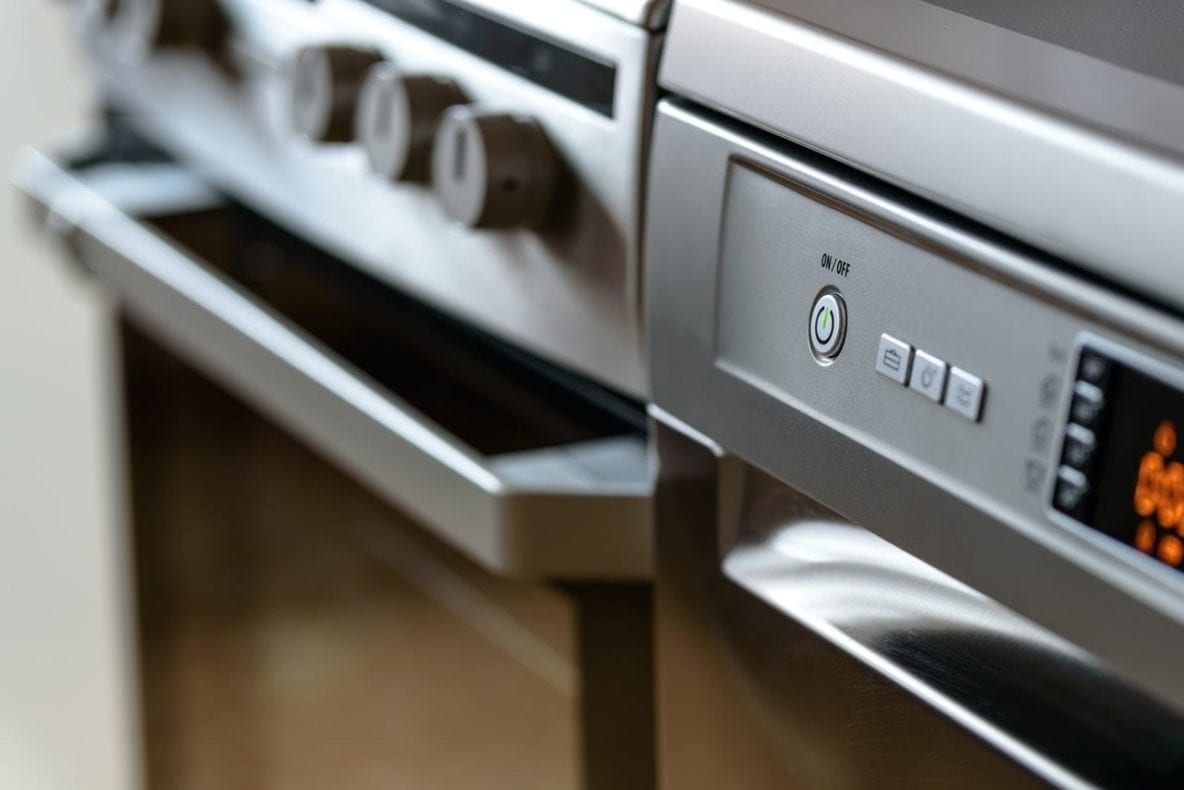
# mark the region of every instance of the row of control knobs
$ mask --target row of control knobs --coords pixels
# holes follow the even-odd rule
[[[431,183],[449,216],[471,227],[502,228],[535,224],[547,214],[557,175],[557,159],[543,129],[536,121],[513,114],[480,111],[471,106],[463,89],[450,79],[434,75],[402,73],[376,51],[340,46],[315,46],[299,51],[292,69],[292,122],[296,132],[317,143],[358,142],[366,151],[372,172],[394,181]]]
[[[507,228],[537,224],[548,214],[559,173],[559,160],[542,127],[532,119],[515,114],[481,111],[472,106],[463,89],[450,79],[434,75],[403,74],[377,51],[347,46],[311,46],[298,52],[291,67],[291,123],[297,133],[317,143],[358,143],[366,150],[372,170],[386,180],[431,184],[448,216],[470,227]],[[167,48],[193,48],[220,55],[229,31],[226,14],[218,0],[88,0],[93,15],[139,57]]]

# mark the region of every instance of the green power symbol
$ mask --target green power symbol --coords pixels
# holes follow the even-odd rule
[[[833,309],[830,305],[823,305],[819,311],[815,327],[815,336],[818,342],[822,344],[828,343],[833,335],[832,325]]]

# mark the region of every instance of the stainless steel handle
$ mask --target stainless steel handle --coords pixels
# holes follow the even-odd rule
[[[1115,678],[1111,671],[1084,651],[860,527],[855,526],[795,490],[731,460],[722,479],[735,506],[722,512],[718,532],[728,543],[722,558],[722,573],[730,581],[771,608],[812,631],[925,702],[1044,779],[1062,787],[1089,787],[1105,776],[1158,777],[1180,770],[1175,745],[1180,718]],[[775,645],[782,637],[766,630],[764,637]]]
[[[211,206],[218,198],[174,165],[102,165],[80,178],[40,152],[26,151],[17,164],[15,182],[69,242],[79,261],[118,297],[128,313],[169,346],[327,455],[393,504],[413,514],[443,538],[497,574],[528,578],[619,579],[646,577],[651,563],[649,508],[651,489],[644,443],[635,437],[621,437],[489,458],[462,443],[251,296],[170,243],[131,213]]]

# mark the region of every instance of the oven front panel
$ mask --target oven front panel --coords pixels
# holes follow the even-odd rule
[[[1154,539],[1135,535],[1137,465],[1156,445],[1156,431],[1176,418],[1184,332],[1174,316],[1087,281],[1063,265],[811,153],[771,141],[756,132],[671,101],[659,112],[654,159],[647,289],[653,392],[658,406],[830,508],[1109,660],[1129,679],[1181,706],[1184,700],[1171,657],[1176,650],[1145,651],[1147,643],[1184,647],[1184,580],[1172,566],[1181,564],[1171,495],[1157,496]],[[1163,390],[1156,414],[1132,422],[1140,408],[1103,380],[1131,370]],[[1115,418],[1132,445],[1116,460],[1108,426]],[[1098,379],[1081,364],[1108,349],[1108,373]],[[1086,510],[1096,490],[1107,493],[1113,515]],[[1161,452],[1164,483],[1178,461]]]

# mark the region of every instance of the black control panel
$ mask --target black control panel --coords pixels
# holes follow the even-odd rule
[[[1087,344],[1079,355],[1068,418],[1062,436],[1060,462],[1051,506],[1065,515],[1170,566],[1184,570],[1184,443],[1179,433],[1184,427],[1184,389]]]

